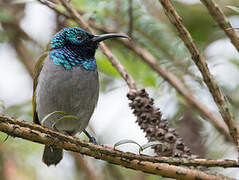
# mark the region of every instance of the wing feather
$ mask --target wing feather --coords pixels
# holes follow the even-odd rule
[[[49,51],[45,52],[44,51],[43,56],[42,54],[37,62],[36,62],[34,70],[34,74],[33,91],[32,103],[33,111],[33,122],[40,125],[40,123],[36,109],[36,95],[35,93],[38,81],[38,78],[40,73],[42,69],[44,60],[46,59],[49,53]]]

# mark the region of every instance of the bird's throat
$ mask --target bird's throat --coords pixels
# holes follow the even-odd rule
[[[75,66],[81,66],[87,70],[91,71],[95,71],[97,68],[96,61],[94,57],[94,53],[96,52],[88,52],[84,49],[78,48],[79,49],[74,49],[74,47],[71,47],[67,46],[65,47],[56,49],[52,49],[49,54],[50,60],[52,60],[55,65],[63,66],[65,69],[69,70],[73,68]]]

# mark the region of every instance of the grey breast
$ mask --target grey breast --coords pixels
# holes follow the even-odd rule
[[[92,115],[98,100],[99,90],[98,75],[98,71],[89,71],[85,69],[81,66],[76,66],[69,70],[68,70],[61,66],[55,64],[48,58],[44,61],[44,65],[38,78],[38,84],[36,90],[36,110],[41,123],[44,117],[50,113],[56,111],[64,111],[69,115],[73,115],[78,117],[79,121],[75,122],[74,120],[70,121],[68,120],[64,130],[72,133],[73,134],[80,132],[85,129]],[[52,116],[44,122],[44,126],[51,127],[58,120],[61,115],[57,114]]]

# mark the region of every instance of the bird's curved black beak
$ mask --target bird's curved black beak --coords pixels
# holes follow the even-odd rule
[[[107,39],[114,38],[118,38],[116,37],[121,38],[126,38],[131,39],[129,37],[124,35],[112,33],[108,34],[96,35],[90,40],[94,42],[99,42]]]

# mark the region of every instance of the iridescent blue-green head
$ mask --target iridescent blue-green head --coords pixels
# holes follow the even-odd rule
[[[82,65],[85,69],[93,71],[96,70],[95,53],[96,50],[98,46],[99,42],[110,38],[119,37],[123,38],[127,38],[129,37],[118,34],[109,34],[97,35],[93,35],[82,29],[78,27],[69,27],[71,28],[67,28],[63,29],[56,34],[51,40],[50,45],[50,59],[53,60],[54,64],[63,66],[66,69],[71,69],[75,66]]]

